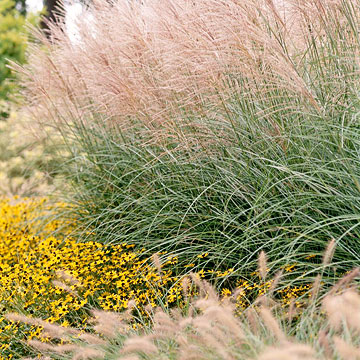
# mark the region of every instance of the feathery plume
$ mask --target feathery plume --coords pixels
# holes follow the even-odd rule
[[[99,310],[93,310],[92,313],[94,317],[92,321],[96,323],[93,329],[100,334],[110,338],[116,337],[118,332],[123,332],[127,325],[123,323],[120,315],[112,312],[108,312]]]
[[[262,250],[259,255],[258,262],[258,266],[260,275],[263,281],[265,281],[266,276],[267,272],[267,261],[265,252]]]
[[[67,281],[72,285],[77,285],[77,286],[81,285],[78,279],[77,279],[72,275],[67,273],[66,271],[62,270],[57,270],[56,272],[56,276],[60,279]]]
[[[15,321],[19,321],[24,323],[38,326],[42,326],[44,330],[45,331],[52,337],[56,338],[60,338],[64,336],[65,335],[73,334],[74,335],[79,333],[80,332],[76,329],[72,328],[65,328],[58,325],[49,323],[39,318],[31,318],[20,314],[14,313],[10,313],[5,315],[5,316],[8,320]]]
[[[314,350],[310,346],[301,344],[290,344],[290,343],[280,348],[274,347],[269,347],[265,349],[263,353],[259,356],[258,360],[315,360],[316,358]]]
[[[269,309],[263,306],[260,310],[260,315],[263,320],[269,331],[271,331],[274,336],[281,342],[286,342],[286,337],[275,318],[274,317]]]
[[[28,345],[35,349],[40,351],[41,352],[55,352],[55,348],[57,348],[53,345],[49,344],[36,340],[29,340],[28,343]]]
[[[288,313],[288,320],[290,324],[291,324],[291,323],[296,312],[295,305],[295,301],[292,297],[290,300],[290,301]]]
[[[66,284],[62,282],[57,280],[53,280],[52,283],[54,286],[60,288],[74,296],[77,296],[76,292],[71,289],[71,287]]]
[[[189,277],[187,276],[185,276],[182,280],[181,282],[183,294],[185,301],[186,301],[188,297],[188,293],[190,284]]]
[[[324,352],[327,358],[329,358],[329,359],[333,357],[333,352],[331,348],[328,336],[326,331],[324,330],[320,330],[319,334],[318,339],[320,345],[324,350]]]
[[[349,344],[339,337],[334,335],[333,339],[336,350],[341,357],[345,360],[355,360],[360,359],[360,348],[357,348],[352,345]]]
[[[314,302],[316,301],[319,291],[320,287],[321,279],[322,278],[320,274],[318,274],[315,279],[312,286],[310,294],[311,298],[311,302],[315,303]]]
[[[103,350],[88,347],[84,347],[79,350],[73,355],[72,360],[78,360],[97,359],[103,359],[105,356],[105,354]]]
[[[322,263],[323,263],[324,266],[330,265],[329,264],[332,260],[335,250],[336,246],[336,242],[335,239],[331,239],[327,246],[326,250],[325,250]]]
[[[79,335],[78,338],[79,339],[88,343],[88,344],[95,345],[102,345],[106,344],[106,341],[98,336],[93,334],[87,333],[83,333]]]
[[[150,340],[145,337],[134,337],[126,340],[123,347],[121,351],[122,353],[135,352],[149,354],[158,353],[158,349]]]
[[[271,297],[276,289],[280,281],[283,274],[283,271],[281,270],[276,273],[274,278],[271,283],[268,296]]]
[[[132,354],[130,355],[122,356],[119,358],[117,359],[120,360],[140,360],[139,356],[135,355],[137,354]]]
[[[251,330],[256,336],[259,332],[259,322],[258,315],[254,308],[252,307],[250,307],[246,312],[246,316]]]
[[[360,268],[356,268],[350,272],[338,281],[331,289],[328,293],[328,295],[333,295],[343,287],[347,286],[350,283],[357,277],[360,275]]]
[[[158,253],[156,253],[152,255],[152,260],[154,265],[157,270],[160,277],[162,276],[162,268],[160,260]]]

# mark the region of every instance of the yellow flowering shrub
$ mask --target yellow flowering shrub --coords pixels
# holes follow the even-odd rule
[[[137,251],[132,250],[132,245],[123,244],[114,246],[108,246],[93,242],[78,243],[70,237],[59,239],[52,236],[44,237],[37,235],[37,222],[32,221],[41,213],[36,209],[42,208],[47,211],[44,200],[25,199],[20,202],[5,200],[0,201],[0,351],[0,360],[22,355],[23,347],[21,341],[39,337],[46,341],[39,328],[7,322],[2,315],[9,311],[19,311],[29,316],[38,317],[67,326],[81,327],[87,321],[89,309],[95,306],[107,310],[125,310],[129,301],[134,300],[140,312],[144,311],[142,306],[149,304],[156,307],[160,300],[168,304],[175,303],[181,295],[181,284],[177,283],[170,267],[173,262],[171,258],[161,267],[161,273]],[[50,233],[62,225],[57,221],[50,221],[43,230],[45,234]],[[61,281],[57,280],[59,275],[61,269]]]
[[[177,257],[169,257],[160,265],[156,260],[145,257],[142,251],[135,250],[131,244],[106,245],[91,241],[84,243],[77,242],[70,235],[75,224],[51,217],[39,234],[40,217],[67,205],[62,203],[51,205],[45,199],[38,198],[0,199],[0,360],[36,355],[25,345],[27,341],[36,338],[44,342],[50,341],[40,326],[8,321],[4,316],[6,312],[15,312],[62,325],[63,327],[74,326],[85,331],[88,326],[88,320],[91,309],[98,308],[105,310],[120,311],[127,309],[129,301],[134,301],[139,315],[146,315],[148,305],[154,307],[161,304],[183,306],[186,300],[183,295],[184,287],[180,277],[173,273],[173,269],[179,264]],[[237,295],[237,304],[240,311],[247,307],[251,298],[255,298],[271,289],[272,281],[257,281],[239,280],[237,288],[242,290]],[[196,277],[204,279],[224,278],[232,274],[234,269],[224,270],[198,270]],[[276,292],[285,304],[292,298],[303,294],[306,289],[289,289]],[[224,298],[232,295],[232,290],[222,287],[220,295]],[[186,297],[196,295],[196,289],[190,287],[186,290]],[[52,235],[57,229],[64,229],[61,237]],[[205,253],[197,256],[200,262],[210,254]],[[190,271],[195,264],[189,264]],[[162,259],[166,258],[166,254],[162,254]]]

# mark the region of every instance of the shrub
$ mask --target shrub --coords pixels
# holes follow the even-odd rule
[[[15,2],[11,0],[1,0],[0,3],[0,99],[8,99],[11,90],[13,86],[8,80],[13,78],[13,75],[7,65],[9,65],[9,60],[18,62],[19,63],[24,63],[25,59],[26,39],[23,33],[25,22],[25,17],[19,14],[19,13],[15,8]]]

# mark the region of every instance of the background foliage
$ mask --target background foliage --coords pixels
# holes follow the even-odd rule
[[[11,196],[17,195],[24,196],[33,196],[53,193],[59,183],[56,179],[61,169],[62,165],[66,162],[67,152],[60,151],[62,140],[53,134],[51,136],[37,128],[33,122],[24,114],[20,114],[14,111],[14,104],[9,109],[10,113],[7,119],[0,122],[0,195]]]
[[[1,0],[0,3],[0,99],[8,99],[10,95],[10,92],[15,86],[8,80],[13,79],[14,75],[7,66],[9,64],[9,60],[24,64],[25,59],[26,41],[25,28],[24,30],[25,21],[25,17],[18,12],[15,7],[15,2],[11,0]]]
[[[52,148],[43,133],[34,128],[34,122],[29,117],[18,111],[19,90],[20,86],[16,81],[16,75],[9,67],[10,61],[22,65],[26,60],[26,51],[29,35],[26,23],[34,25],[38,23],[40,17],[36,14],[26,12],[26,1],[0,0],[0,194],[9,196],[16,195],[33,195],[43,193],[50,190],[53,182],[50,174],[54,169],[55,162]]]

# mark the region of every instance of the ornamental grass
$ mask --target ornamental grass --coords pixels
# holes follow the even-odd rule
[[[357,0],[264,1],[260,0],[183,0],[111,1],[99,0],[89,5],[77,20],[78,31],[74,37],[62,29],[63,23],[53,24],[51,41],[36,31],[37,41],[29,47],[29,63],[20,69],[26,102],[35,119],[57,128],[72,155],[64,170],[69,183],[64,196],[71,203],[78,220],[78,238],[110,244],[132,243],[149,255],[165,251],[179,260],[177,269],[182,271],[200,255],[208,252],[207,268],[222,271],[231,268],[245,276],[256,269],[258,251],[264,250],[268,255],[271,272],[291,263],[301,261],[307,266],[308,282],[319,269],[318,264],[304,260],[307,255],[320,253],[332,238],[338,246],[333,259],[340,275],[359,264],[360,164],[359,92],[360,76],[359,53],[360,6]]]
[[[334,303],[358,303],[355,293],[339,294],[345,285],[358,276],[360,226],[360,128],[358,124],[360,83],[359,42],[360,8],[358,0],[282,0],[179,0],[113,1],[97,0],[89,4],[78,19],[76,35],[65,32],[63,21],[53,25],[50,39],[34,29],[35,42],[30,46],[28,64],[18,68],[29,113],[43,125],[57,129],[71,157],[61,171],[65,178],[64,207],[60,206],[56,217],[62,218],[47,236],[39,235],[39,241],[25,252],[27,261],[16,255],[8,273],[23,265],[20,272],[39,276],[47,285],[43,287],[27,279],[46,301],[23,306],[22,317],[32,308],[35,325],[26,320],[22,326],[14,317],[4,327],[36,326],[47,320],[61,324],[87,327],[86,320],[93,306],[103,310],[124,310],[133,301],[137,318],[147,332],[153,305],[162,305],[164,315],[172,304],[187,312],[192,294],[180,279],[190,272],[197,273],[198,290],[203,279],[211,280],[225,303],[237,294],[230,312],[222,309],[223,318],[238,328],[241,324],[232,320],[234,308],[238,315],[248,314],[249,337],[256,342],[245,342],[246,350],[269,344],[276,359],[287,358],[289,350],[295,358],[340,356],[352,346],[358,350],[347,327],[339,338],[332,336],[339,328],[339,313],[327,322],[316,303],[327,289]],[[186,319],[178,341],[165,342],[164,352],[147,336],[142,343],[148,354],[128,354],[128,358],[175,355],[172,358],[241,358],[244,348],[233,345],[240,339],[226,336],[232,330],[208,321],[217,311],[218,295],[214,295],[210,318],[199,316],[199,324],[185,335]],[[121,358],[122,354],[93,346],[73,356]],[[259,294],[270,300],[259,314],[261,322],[251,322],[251,314]],[[23,301],[26,284],[14,279],[6,284],[20,292],[19,300]],[[47,356],[55,344],[45,342],[30,343]],[[320,338],[309,347],[299,345],[310,333]],[[139,349],[142,340],[135,338],[127,342],[128,349]],[[79,283],[56,277],[56,271],[75,278]],[[18,312],[11,304],[13,290],[6,297],[11,312]],[[277,311],[282,326],[271,316],[270,310]],[[251,354],[265,360],[270,358],[256,350]],[[257,338],[255,327],[269,335]],[[25,352],[25,346],[17,345],[18,353]],[[296,340],[288,341],[296,328]],[[201,310],[195,303],[194,317]],[[64,351],[74,351],[70,342]],[[167,320],[170,327],[176,328],[176,323]],[[189,345],[192,354],[182,348]],[[289,325],[288,333],[280,330]],[[112,324],[111,314],[105,318]]]

